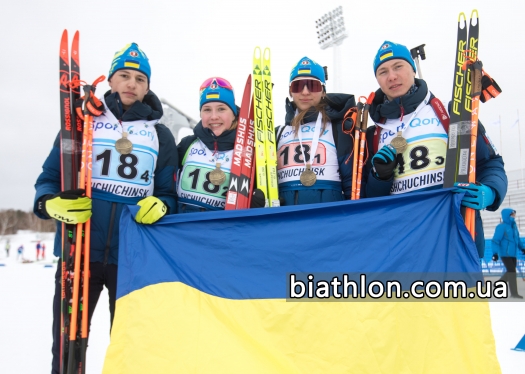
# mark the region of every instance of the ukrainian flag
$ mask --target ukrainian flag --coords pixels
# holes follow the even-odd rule
[[[311,73],[311,69],[299,69],[298,72],[298,74],[309,74]]]
[[[278,208],[212,212],[166,216],[156,225],[139,225],[131,218],[137,207],[130,206],[121,217],[120,244],[116,314],[103,373],[423,373],[499,373],[487,302],[445,302],[287,301],[289,273],[405,272],[410,273],[481,273],[476,248],[462,220],[459,210],[460,197],[447,189],[374,199]]]
[[[140,63],[138,61],[134,60],[125,60],[124,62],[124,66],[127,67],[138,69],[140,67]]]
[[[387,51],[380,55],[380,61],[384,60],[385,59],[393,56],[393,52],[390,50]]]
[[[210,92],[206,94],[206,99],[219,99],[220,96],[218,92]]]

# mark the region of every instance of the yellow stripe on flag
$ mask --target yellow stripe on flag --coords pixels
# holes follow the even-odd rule
[[[500,373],[491,326],[488,302],[287,302],[282,299],[233,300],[209,295],[178,282],[166,282],[142,288],[118,299],[114,324],[103,372],[108,374],[159,373],[423,373]]]

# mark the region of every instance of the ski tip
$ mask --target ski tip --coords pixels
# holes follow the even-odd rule
[[[466,17],[465,13],[461,12],[458,17],[458,23],[460,23],[461,25],[462,22],[466,23]]]
[[[69,51],[68,48],[68,35],[67,30],[64,30],[62,34],[59,54],[61,59],[65,61],[67,60]]]
[[[258,46],[256,46],[254,50],[254,58],[256,59],[260,59],[262,55],[261,52],[261,48]]]
[[[471,13],[470,20],[471,20],[471,24],[474,19],[475,19],[477,23],[479,19],[478,9],[477,11],[477,9],[473,9]]]
[[[270,60],[270,48],[266,47],[264,50],[263,55],[263,59],[266,61]]]

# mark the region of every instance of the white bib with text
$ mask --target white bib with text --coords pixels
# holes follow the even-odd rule
[[[302,148],[298,137],[291,126],[286,127],[278,140],[278,182],[281,187],[285,186],[290,187],[303,187],[300,181],[300,175],[305,169],[305,162],[310,162],[312,170],[316,175],[318,181],[311,187],[314,188],[320,182],[336,182],[339,187],[341,181],[339,171],[339,166],[332,128],[332,124],[328,122],[324,131],[320,135],[316,153],[312,161],[311,151],[315,122],[311,122],[300,126],[302,142]]]
[[[159,144],[156,130],[154,126],[159,120],[147,121],[143,120],[120,123],[106,106],[106,112],[93,120],[93,131],[92,188],[108,192],[123,197],[139,198],[152,195],[154,187],[153,178],[158,156]],[[115,148],[116,141],[122,138],[123,131],[128,133],[128,138],[133,144],[132,152],[126,155],[120,154]]]
[[[398,159],[399,163],[394,172],[394,183],[391,190],[391,194],[398,194],[411,192],[431,187],[442,185],[443,181],[448,136],[443,126],[430,105],[426,105],[427,101],[425,100],[423,106],[416,111],[415,115],[409,114],[404,116],[403,121],[399,119],[388,119],[385,124],[375,124],[381,128],[379,143],[379,149],[388,144],[397,136],[398,131],[402,131],[402,135],[406,140],[408,144],[407,148]]]
[[[207,148],[205,144],[200,139],[196,139],[189,147],[179,179],[177,190],[178,195],[183,203],[191,204],[192,203],[184,200],[191,200],[199,202],[204,206],[209,206],[219,209],[224,209],[229,184],[233,150],[219,152],[215,153]],[[216,162],[221,164],[220,169],[226,174],[225,182],[218,186],[212,184],[209,178],[210,172],[216,169]]]

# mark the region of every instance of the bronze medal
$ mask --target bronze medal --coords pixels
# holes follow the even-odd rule
[[[115,144],[115,147],[117,151],[121,154],[126,155],[131,153],[133,149],[133,145],[131,141],[127,138],[128,134],[127,132],[123,132],[122,134],[122,138],[117,140]]]
[[[300,176],[300,180],[303,185],[307,187],[309,187],[315,184],[316,180],[317,179],[315,174],[311,169],[311,164],[307,162],[305,171],[302,172]]]
[[[220,168],[221,164],[220,163],[216,163],[216,169],[210,172],[209,175],[209,179],[212,184],[216,186],[219,186],[224,183],[226,179],[226,175],[225,174]]]
[[[408,144],[406,140],[402,135],[402,133],[403,132],[399,131],[396,137],[392,139],[391,143],[390,144],[395,148],[397,153],[401,154],[407,149],[408,145]]]

